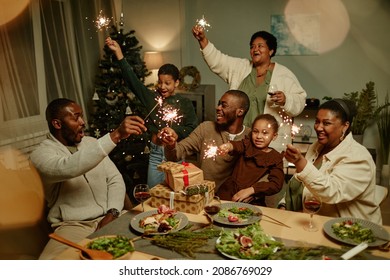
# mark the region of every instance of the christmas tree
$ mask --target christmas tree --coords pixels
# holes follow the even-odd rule
[[[89,118],[89,133],[94,137],[98,138],[117,128],[126,115],[133,115],[145,116],[147,113],[145,108],[136,97],[128,88],[123,81],[121,72],[117,64],[115,56],[106,45],[104,48],[104,54],[99,64],[99,71],[95,81],[95,91],[93,97],[93,108]],[[126,191],[135,204],[132,192],[134,185],[141,183],[146,183],[149,156],[150,136],[146,131],[143,135],[131,136],[127,139],[121,141],[113,151],[109,155],[123,176],[126,184]],[[110,37],[118,42],[127,61],[133,68],[139,79],[143,82],[150,73],[141,57],[140,52],[142,48],[139,43],[134,34],[134,30],[124,34],[122,27],[118,30],[115,25],[111,27]]]

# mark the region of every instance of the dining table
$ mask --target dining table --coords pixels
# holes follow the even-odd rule
[[[355,247],[330,237],[323,228],[327,221],[335,218],[333,217],[313,215],[313,222],[320,229],[317,231],[309,232],[304,229],[304,225],[309,221],[310,216],[308,213],[288,211],[275,208],[256,206],[262,214],[259,223],[264,232],[279,241],[283,242],[286,247],[309,247],[324,246],[339,249],[347,249]],[[221,254],[215,247],[217,237],[210,238],[206,246],[208,249],[201,252],[197,252],[191,257],[172,250],[155,245],[149,238],[144,238],[141,233],[135,230],[131,225],[132,219],[143,212],[140,204],[129,211],[124,211],[118,218],[92,234],[80,242],[81,245],[85,245],[96,237],[118,235],[127,237],[133,240],[135,251],[131,254],[130,259],[137,260],[167,260],[172,259],[181,260],[185,259],[204,260],[219,260],[230,259],[225,254]],[[217,229],[224,229],[231,230],[231,227],[212,222],[202,210],[199,214],[183,213],[188,219],[188,224],[191,224],[198,228],[213,227]],[[390,259],[390,252],[388,247],[380,246],[368,247],[363,253],[363,259]],[[59,254],[55,259],[60,260],[75,260],[80,259],[80,250],[70,247]],[[146,200],[144,203],[144,211],[156,210]],[[383,225],[382,228],[390,234],[390,226]],[[227,203],[225,200],[221,203]]]

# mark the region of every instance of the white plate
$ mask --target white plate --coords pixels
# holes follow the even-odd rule
[[[261,218],[262,211],[260,209],[253,205],[247,203],[237,202],[232,202],[230,203],[222,203],[221,206],[221,210],[224,209],[229,209],[234,207],[241,208],[247,208],[251,209],[254,213],[254,215],[250,216],[247,220],[239,222],[230,222],[227,217],[221,217],[217,214],[213,215],[212,217],[215,222],[226,225],[233,226],[243,226],[252,224],[259,221]]]
[[[361,224],[365,228],[370,228],[377,240],[368,244],[369,247],[374,247],[382,245],[389,242],[378,238],[390,240],[390,235],[384,228],[379,225],[369,221],[357,218],[349,217],[343,217],[341,218],[336,218],[328,221],[324,224],[323,229],[326,234],[330,237],[343,243],[351,245],[358,245],[359,243],[353,241],[348,239],[343,239],[339,237],[333,232],[332,225],[336,223],[341,223],[349,220],[353,222],[353,223],[357,222]]]
[[[139,222],[143,219],[147,217],[152,215],[157,214],[157,210],[151,210],[139,214],[132,218],[130,222],[131,227],[135,230],[141,233],[144,233],[144,229],[139,226]],[[178,231],[184,228],[188,223],[188,219],[186,215],[180,212],[177,212],[174,216],[175,218],[180,220],[180,222],[178,226],[174,229],[168,232],[173,232]],[[161,233],[155,232],[157,233],[149,233],[152,234],[167,234],[165,233]]]

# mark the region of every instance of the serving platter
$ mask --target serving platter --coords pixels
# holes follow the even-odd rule
[[[135,230],[140,233],[145,233],[144,229],[139,225],[140,221],[147,217],[157,214],[157,210],[151,210],[139,214],[133,217],[130,222],[130,226]],[[174,217],[179,220],[179,222],[178,226],[168,232],[173,232],[178,231],[182,229],[188,224],[188,219],[187,217],[184,213],[178,212],[176,213],[175,213]],[[167,232],[162,233],[156,232],[148,232],[148,234],[166,234]]]
[[[335,234],[332,226],[336,223],[342,223],[348,221],[355,223],[359,223],[362,227],[371,229],[376,239],[374,242],[369,242],[367,246],[372,247],[380,246],[386,243],[390,240],[390,234],[381,226],[377,224],[367,220],[357,218],[349,217],[342,217],[338,218],[332,219],[326,222],[323,227],[323,231],[327,234],[326,235],[333,239],[348,245],[357,245],[361,242],[356,242],[350,239],[344,239]]]
[[[227,203],[222,203],[220,207],[221,209],[219,213],[212,216],[213,220],[218,223],[221,224],[231,226],[243,226],[252,224],[261,220],[262,212],[260,209],[253,205],[247,203],[237,202],[231,202]],[[239,220],[235,222],[233,222],[229,221],[227,217],[222,217],[220,214],[221,210],[228,210],[235,207],[238,208],[247,208],[253,211],[255,213],[247,218],[249,219],[241,220]]]

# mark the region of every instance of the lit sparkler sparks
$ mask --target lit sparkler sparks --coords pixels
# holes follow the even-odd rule
[[[285,113],[284,109],[283,108],[280,112],[279,110],[279,116],[280,116],[282,120],[279,126],[280,128],[284,126],[292,126],[293,124],[293,119]],[[289,142],[289,138],[292,137],[293,139],[293,134],[291,129],[290,132],[291,133],[284,133],[280,134],[283,139],[288,142]],[[285,144],[286,143],[282,143],[283,147]]]
[[[172,126],[173,123],[179,123],[181,119],[183,116],[178,114],[179,110],[170,105],[168,105],[161,108],[163,109],[161,111],[162,115],[162,120],[166,122],[168,126]]]
[[[211,28],[211,26],[204,17],[204,14],[201,19],[197,19],[196,21],[196,25],[201,27],[205,30],[208,31],[208,28]]]
[[[214,140],[212,140],[210,144],[205,143],[206,148],[204,152],[204,156],[203,159],[207,159],[211,158],[211,159],[215,160],[218,154],[218,146],[216,145]]]
[[[98,31],[102,31],[100,30],[105,29],[107,32],[107,29],[111,21],[111,19],[107,17],[104,16],[102,10],[101,10],[98,17],[97,18],[95,22],[95,26],[97,27]]]
[[[158,102],[156,104],[150,111],[146,116],[144,119],[144,121],[146,120],[155,109],[158,105],[159,106],[161,107],[163,103],[163,98],[160,96],[159,96],[154,99]]]
[[[291,136],[293,140],[295,136],[295,135],[299,133],[301,128],[301,126],[297,126],[296,124],[292,124],[291,131]]]

